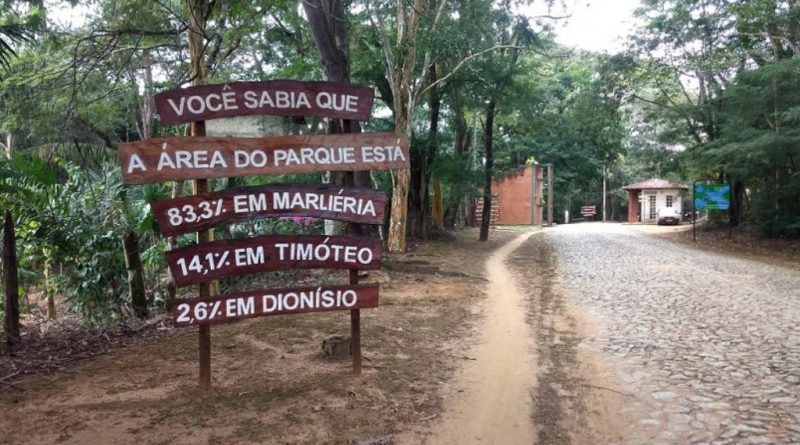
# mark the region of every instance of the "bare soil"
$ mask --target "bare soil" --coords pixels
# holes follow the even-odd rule
[[[529,329],[525,322],[525,299],[505,262],[510,254],[527,240],[533,233],[529,231],[519,235],[495,252],[485,264],[489,283],[484,311],[485,316],[480,324],[480,342],[473,347],[469,354],[474,360],[463,367],[451,389],[447,402],[447,408],[442,421],[435,427],[433,436],[427,442],[433,444],[456,444],[474,443],[503,444],[532,444],[534,439],[533,426],[530,420],[532,409],[530,395],[535,378],[533,371],[534,360]]]
[[[0,390],[0,443],[127,443],[136,444],[227,443],[366,443],[392,443],[399,433],[412,430],[427,431],[442,413],[445,389],[461,365],[468,360],[474,331],[480,318],[486,284],[484,264],[493,251],[513,237],[514,233],[495,231],[489,243],[478,243],[476,231],[458,233],[455,241],[424,243],[411,253],[386,258],[386,270],[373,274],[364,282],[382,282],[380,308],[362,311],[363,376],[352,377],[350,360],[330,361],[322,356],[321,343],[328,335],[349,334],[349,316],[346,312],[260,318],[212,328],[212,361],[213,389],[208,395],[197,391],[197,331],[166,328],[171,334],[110,347],[98,357],[66,362],[50,374],[27,376]]]
[[[536,444],[585,444],[624,443],[624,423],[631,419],[623,419],[620,414],[630,395],[619,390],[610,367],[604,360],[602,352],[584,341],[596,332],[598,325],[591,315],[574,307],[569,296],[559,283],[554,248],[544,236],[533,236],[515,250],[508,260],[517,282],[527,301],[526,321],[530,324],[536,347],[536,364],[532,367],[536,372],[536,384],[531,394],[533,405],[531,418],[536,430]]]
[[[751,228],[745,226],[729,230],[725,227],[708,227],[698,223],[695,241],[691,224],[683,224],[676,226],[641,225],[629,225],[634,229],[693,246],[700,249],[718,252],[800,270],[800,239],[782,239],[762,237],[752,232]]]

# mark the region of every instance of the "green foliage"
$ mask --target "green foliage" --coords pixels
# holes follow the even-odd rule
[[[388,59],[400,66],[412,45],[416,51],[411,71],[414,92],[427,87],[423,64],[434,63],[440,84],[420,96],[417,107],[409,113],[415,159],[441,183],[447,210],[453,213],[483,185],[482,136],[488,102],[496,102],[494,143],[497,174],[534,162],[554,164],[557,219],[567,210],[575,215],[581,205],[600,204],[604,170],[612,208],[620,211],[628,204],[622,185],[655,176],[676,180],[727,176],[744,183],[751,221],[768,236],[800,236],[800,175],[797,170],[800,142],[800,67],[797,60],[799,9],[764,0],[743,2],[678,0],[670,2],[643,0],[639,14],[645,24],[631,40],[631,53],[609,56],[566,50],[552,41],[545,26],[515,15],[510,8],[483,0],[446,2],[440,22],[435,23],[438,2],[426,3],[417,39],[389,49]],[[147,92],[183,86],[190,81],[186,52],[185,1],[102,0],[94,3],[85,26],[59,30],[39,2],[5,2],[7,12],[0,17],[0,131],[15,156],[0,162],[0,203],[14,210],[17,222],[22,283],[26,287],[43,285],[42,268],[64,271],[52,275],[52,288],[90,323],[105,323],[125,318],[130,314],[121,238],[130,229],[139,235],[148,299],[158,305],[166,294],[165,239],[159,234],[149,206],[170,196],[172,185],[122,186],[114,149],[119,142],[142,138]],[[315,47],[296,1],[280,0],[268,3],[250,0],[239,2],[212,2],[205,42],[209,82],[279,78],[320,79],[322,72]],[[395,126],[393,99],[381,37],[395,41],[396,4],[391,2],[349,3],[352,80],[377,88],[379,116],[364,125],[364,131],[392,131]],[[274,218],[232,224],[217,229],[217,237],[243,238],[268,233],[321,233],[321,222]],[[215,180],[213,189],[280,182],[319,183],[318,174]],[[429,140],[429,93],[442,96],[437,140]],[[162,127],[155,118],[152,135],[186,135],[186,126]],[[390,193],[393,181],[386,171],[372,174],[377,188]],[[318,132],[324,125],[312,118],[302,132]],[[194,242],[194,235],[179,236],[180,246]],[[384,37],[374,22],[380,18],[386,25]],[[148,66],[153,84],[144,84]],[[191,192],[188,181],[179,194]]]
[[[800,204],[797,198],[798,114],[800,98],[796,92],[800,31],[797,25],[800,9],[794,2],[750,1],[745,2],[680,0],[673,2],[646,0],[638,12],[646,23],[633,41],[639,57],[638,78],[632,95],[646,105],[641,105],[650,124],[650,140],[657,140],[662,147],[648,147],[642,152],[652,167],[678,174],[684,179],[726,179],[738,184],[743,192],[737,208],[746,212],[733,212],[731,220],[739,222],[741,216],[752,222],[761,233],[770,236],[799,236]],[[667,145],[687,148],[686,153],[674,156],[662,149]]]
[[[800,122],[797,118],[797,109],[800,99],[796,86],[800,80],[800,59],[788,59],[742,73],[735,84],[725,92],[724,99],[726,103],[722,135],[718,140],[690,151],[694,160],[711,171],[724,171],[732,177],[746,182],[749,186],[753,202],[751,218],[761,232],[769,236],[800,236],[800,176],[797,163],[800,158]]]

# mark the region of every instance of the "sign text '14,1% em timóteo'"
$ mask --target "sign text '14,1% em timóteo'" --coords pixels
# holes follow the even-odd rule
[[[381,240],[367,237],[348,236],[288,235],[267,235],[248,239],[236,240],[225,240],[180,248],[167,252],[167,261],[178,286],[210,281],[222,277],[237,276],[272,270],[282,270],[294,268],[325,268],[370,270],[379,268],[382,252]]]

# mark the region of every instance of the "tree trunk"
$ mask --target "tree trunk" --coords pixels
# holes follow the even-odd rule
[[[392,57],[394,50],[385,34],[382,44],[384,45],[385,61],[391,84],[396,133],[412,139],[411,118],[419,97],[416,95],[419,90],[415,82],[414,73],[418,63],[417,55],[418,31],[422,14],[427,11],[425,0],[413,0],[413,4],[397,2],[397,32],[394,45],[405,51],[401,57]],[[387,237],[387,251],[392,252],[405,252],[406,246],[409,189],[410,183],[410,168],[391,170],[393,185],[389,229]]]
[[[127,281],[132,307],[137,318],[143,319],[149,316],[145,291],[143,266],[140,258],[139,241],[139,236],[133,229],[127,228],[123,238],[123,249],[127,272]],[[143,95],[139,100],[141,120],[137,125],[139,136],[143,141],[152,138],[154,113],[154,97],[152,91],[152,61],[149,53],[145,52],[142,57],[143,83],[144,90]],[[171,282],[167,286],[167,301],[175,298],[175,286],[170,273],[169,277]],[[170,248],[174,247],[174,238],[169,236],[167,244],[171,244]]]
[[[16,250],[15,227],[13,216],[10,210],[6,210],[4,224],[3,249],[3,266],[5,294],[5,314],[4,323],[5,337],[8,354],[12,353],[14,348],[20,343],[19,298],[18,270]]]
[[[729,217],[729,222],[731,226],[736,227],[742,222],[744,202],[744,195],[745,189],[741,181],[732,182],[731,191]]]
[[[409,226],[408,230],[411,237],[420,240],[424,239],[424,198],[423,194],[424,182],[424,160],[426,157],[427,144],[416,144],[411,147],[410,156],[410,180],[408,202],[408,214]]]
[[[14,143],[14,135],[9,130],[9,132],[5,134],[5,149],[6,153],[5,154],[8,159],[10,159],[12,155]]]
[[[488,237],[491,219],[492,195],[491,190],[493,170],[493,123],[496,106],[496,99],[492,98],[487,106],[485,128],[484,134],[485,178],[483,204],[479,240],[482,241],[487,241]]]
[[[146,318],[149,314],[145,290],[143,269],[140,257],[139,246],[139,238],[135,231],[129,229],[124,233],[123,244],[123,249],[127,273],[127,280],[131,302],[135,315],[141,319]]]
[[[458,158],[464,157],[468,155],[470,147],[470,136],[465,114],[465,108],[464,99],[460,90],[456,88],[450,95],[452,104],[453,116],[454,148],[454,152]],[[468,199],[464,199],[463,194],[459,193],[459,184],[455,183],[451,185],[451,192],[449,204],[446,213],[447,219],[446,224],[451,227],[458,226],[461,222],[465,226],[469,226],[469,219],[465,216],[470,210],[468,203],[472,200]]]
[[[433,180],[433,204],[432,211],[434,224],[437,230],[444,230],[444,217],[443,204],[442,189],[441,182],[437,176]]]
[[[152,86],[153,82],[152,75],[152,60],[149,52],[145,51],[142,58],[140,67],[143,71],[142,79],[143,95],[139,96],[138,84],[136,70],[132,69],[130,73],[132,90],[137,103],[136,114],[136,126],[140,139],[145,140],[150,139],[153,133],[154,107],[154,96],[152,92]]]
[[[56,309],[53,292],[51,288],[50,275],[51,277],[51,261],[48,259],[46,259],[44,269],[45,289],[47,308],[47,318],[52,320],[56,318]]]
[[[399,169],[391,171],[391,175],[393,184],[389,228],[387,238],[387,250],[390,252],[405,252],[406,248],[407,211],[408,209],[407,202],[409,189],[410,175],[409,169]]]
[[[349,68],[349,58],[346,13],[342,0],[303,0],[302,3],[314,41],[320,55],[325,80],[340,82],[349,82],[350,75]]]
[[[410,182],[410,168],[391,170],[392,185],[392,192],[389,227],[387,237],[387,251],[392,252],[405,252],[407,247],[406,240],[407,233],[408,201]],[[395,89],[395,132],[407,136],[411,139],[410,107],[410,91],[408,86],[403,87],[402,81]]]
[[[324,80],[343,83],[350,83],[349,44],[348,29],[344,4],[341,0],[303,0],[301,3],[304,9],[311,33],[320,56],[322,64]],[[361,133],[359,121],[328,119],[328,134],[355,133]],[[325,235],[337,235],[346,233],[347,224],[339,221],[325,220]],[[344,186],[346,173],[342,172],[325,172],[326,182]],[[361,186],[367,186],[371,183],[368,171],[355,172],[354,183]]]
[[[412,157],[411,178],[414,189],[410,195],[411,199],[410,218],[412,225],[413,234],[420,239],[427,239],[430,200],[429,189],[432,172],[432,166],[438,151],[439,125],[441,102],[441,96],[440,89],[435,86],[430,89],[428,96],[429,114],[429,130],[426,144],[415,152],[416,156]],[[432,84],[437,81],[438,77],[435,64],[428,69],[427,83]]]

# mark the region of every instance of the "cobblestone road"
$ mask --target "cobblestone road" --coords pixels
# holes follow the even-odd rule
[[[562,226],[546,231],[544,241],[556,248],[560,284],[576,307],[593,315],[601,326],[600,332],[583,340],[591,347],[603,352],[615,374],[620,388],[633,396],[622,414],[629,421],[626,443],[800,443],[800,272],[763,263],[699,250],[644,234],[625,226],[610,224],[578,224]]]

